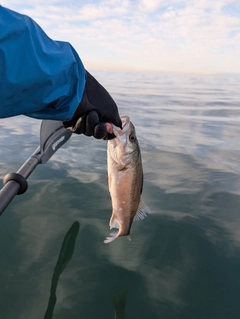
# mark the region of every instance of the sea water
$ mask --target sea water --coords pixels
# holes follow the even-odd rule
[[[238,318],[240,311],[239,295],[240,285],[240,75],[228,74],[207,75],[92,71],[93,75],[105,86],[118,104],[120,114],[129,116],[135,126],[142,152],[144,175],[143,199],[153,212],[144,221],[134,222],[131,231],[132,242],[122,237],[107,246],[102,242],[109,233],[109,219],[111,215],[111,202],[107,184],[106,141],[75,135],[44,165],[39,165],[28,179],[29,187],[26,193],[16,197],[0,218],[0,315],[2,319],[79,318],[91,319],[126,318],[213,319]],[[0,176],[16,171],[39,145],[39,135],[40,121],[21,116],[0,121]]]

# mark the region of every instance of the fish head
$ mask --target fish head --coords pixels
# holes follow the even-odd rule
[[[113,139],[108,141],[108,148],[112,157],[116,163],[120,163],[124,166],[131,163],[135,163],[138,156],[140,156],[140,150],[138,142],[136,135],[135,128],[128,116],[121,116],[122,125],[122,129],[112,124],[113,132],[116,137]]]

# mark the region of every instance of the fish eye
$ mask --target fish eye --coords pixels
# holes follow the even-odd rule
[[[129,138],[130,142],[134,142],[136,140],[136,136],[132,134],[132,135],[129,136]]]

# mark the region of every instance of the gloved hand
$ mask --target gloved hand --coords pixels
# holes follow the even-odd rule
[[[118,111],[117,105],[109,94],[105,89],[90,73],[86,71],[87,77],[84,91],[82,99],[72,119],[68,121],[63,122],[64,127],[74,133],[81,134],[88,136],[93,136],[98,139],[111,139],[115,137],[114,134],[107,133],[107,128],[106,123],[109,122],[119,127],[122,127],[122,125]]]

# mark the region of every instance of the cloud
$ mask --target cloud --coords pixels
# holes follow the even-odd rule
[[[140,1],[140,9],[145,10],[148,12],[152,12],[159,8],[161,4],[162,1],[156,0],[144,0]]]
[[[121,69],[137,69],[162,71],[193,72],[240,72],[239,52],[240,46],[240,11],[238,3],[227,0],[221,0],[217,2],[201,1],[158,0],[124,1],[115,0],[107,1],[88,1],[84,3],[77,3],[73,1],[57,1],[53,0],[45,1],[34,0],[30,3],[25,1],[20,2],[11,0],[2,2],[2,4],[33,17],[53,39],[68,40],[78,51],[87,68],[99,67]]]

